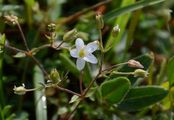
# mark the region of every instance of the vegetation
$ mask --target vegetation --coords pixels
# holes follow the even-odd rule
[[[26,120],[30,119],[43,120],[116,120],[174,120],[174,91],[173,87],[174,83],[174,55],[173,57],[174,47],[173,31],[174,21],[172,11],[174,4],[173,0],[113,0],[94,1],[76,0],[25,0],[21,1],[15,0],[0,0],[0,120]]]

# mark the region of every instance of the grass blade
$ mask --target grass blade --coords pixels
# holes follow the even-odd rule
[[[141,0],[143,1],[139,1],[133,4],[129,5],[128,6],[117,9],[115,9],[108,13],[104,16],[105,21],[113,20],[114,19],[118,16],[126,13],[134,11],[138,9],[145,8],[143,7],[149,6],[162,2],[166,1],[164,0]]]
[[[35,102],[36,108],[35,106],[36,112],[36,119],[39,120],[47,120],[47,109],[46,100],[46,96],[44,94],[44,90],[40,91],[36,91],[34,92],[35,98]],[[38,83],[44,83],[44,77],[42,72],[38,66],[35,66],[34,71],[34,80],[33,78],[34,82],[34,87],[37,88],[41,85]]]

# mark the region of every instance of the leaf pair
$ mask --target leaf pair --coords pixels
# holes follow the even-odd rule
[[[151,105],[163,99],[168,93],[168,91],[161,87],[157,86],[147,86],[132,88],[131,87],[130,81],[127,78],[123,77],[119,77],[105,82],[101,85],[101,91],[103,99],[112,104],[118,104],[118,108],[122,110],[131,111],[133,111],[138,110]]]

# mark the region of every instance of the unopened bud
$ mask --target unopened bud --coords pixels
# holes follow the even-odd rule
[[[147,77],[148,76],[148,72],[144,70],[140,69],[136,69],[134,72],[134,77]]]
[[[113,37],[116,37],[120,31],[119,25],[117,23],[117,25],[113,27],[112,34]]]
[[[50,73],[50,77],[53,83],[59,83],[61,81],[59,73],[56,69],[52,69]]]
[[[98,13],[96,16],[96,20],[97,26],[99,29],[103,29],[104,25],[103,17],[102,14]]]
[[[129,60],[128,63],[129,68],[130,67],[137,68],[144,68],[144,66],[138,61],[131,59],[133,60]]]
[[[54,23],[50,23],[47,27],[47,30],[50,32],[55,32],[56,28],[56,25]]]
[[[18,17],[13,15],[8,15],[4,16],[4,18],[6,23],[14,25],[17,24],[18,20]]]
[[[65,41],[72,40],[76,39],[77,35],[78,34],[76,29],[73,29],[64,34],[63,39]]]
[[[27,88],[26,90],[24,83],[23,85],[18,87],[14,86],[14,90],[13,88],[15,94],[22,95],[23,95],[27,92]]]

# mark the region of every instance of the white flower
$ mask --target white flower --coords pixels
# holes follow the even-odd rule
[[[77,38],[75,43],[76,47],[75,49],[70,50],[70,55],[75,58],[77,58],[76,65],[79,70],[82,70],[83,69],[85,65],[85,61],[89,62],[93,64],[96,64],[98,61],[96,57],[92,54],[94,51],[98,49],[98,42],[96,41],[90,43],[86,45],[84,45],[84,43],[82,39],[81,38]]]

